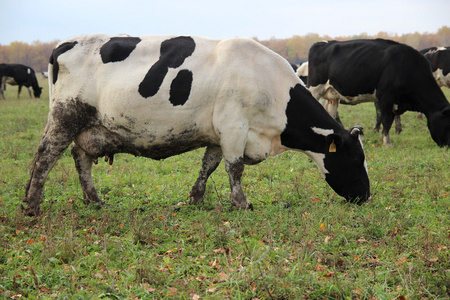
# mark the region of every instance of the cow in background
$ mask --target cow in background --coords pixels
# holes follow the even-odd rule
[[[1,80],[0,87],[0,95],[5,99],[4,95],[4,91],[6,87],[6,84],[15,85],[19,85],[18,94],[18,98],[19,100],[22,87],[23,86],[27,87],[29,92],[30,98],[33,98],[31,91],[32,88],[34,97],[39,98],[42,92],[42,88],[39,87],[37,79],[34,70],[30,67],[20,64],[0,64],[0,76]]]
[[[439,86],[444,87],[450,88],[450,47],[430,47],[419,51],[427,58],[430,63],[431,68],[434,76]]]
[[[429,63],[426,58],[413,48],[393,41],[381,39],[373,40],[354,40],[341,42],[335,41],[314,43],[309,52],[308,85],[313,96],[320,101],[332,116],[336,116],[339,102],[344,100],[350,104],[356,104],[364,102],[378,102],[381,114],[381,122],[383,126],[382,136],[384,145],[392,146],[389,134],[395,115],[400,115],[406,111],[418,111],[424,113],[428,120],[427,124],[432,138],[440,146],[450,146],[450,105],[433,77]]]
[[[308,61],[306,60],[301,62],[296,71],[297,76],[306,84],[307,83],[308,73]]]
[[[426,48],[418,51],[427,58],[430,64],[434,77],[436,81],[440,87],[445,87],[450,88],[450,47],[432,47]],[[381,121],[381,113],[377,104],[375,101],[377,116],[376,124],[374,128],[375,130],[380,129]],[[402,129],[400,120],[400,116],[396,116],[396,132],[399,133]],[[423,114],[419,112],[418,117],[419,119],[423,119]]]

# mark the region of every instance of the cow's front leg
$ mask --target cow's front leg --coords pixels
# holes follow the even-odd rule
[[[34,97],[32,91],[32,87],[30,86],[31,87],[27,87],[29,94],[29,96],[32,100]]]
[[[93,158],[91,157],[84,151],[78,146],[75,143],[72,147],[71,151],[79,177],[80,182],[83,193],[83,201],[86,205],[92,202],[98,203],[102,205],[103,201],[98,197],[96,190],[93,183],[92,174],[92,168]]]
[[[17,99],[20,99],[20,95],[22,87],[23,86],[19,84],[18,90],[18,94]]]
[[[239,209],[252,209],[252,205],[248,203],[242,189],[241,180],[244,168],[244,159],[241,157],[236,160],[232,162],[226,160],[225,164],[226,172],[228,173],[231,192],[232,205]]]
[[[204,156],[202,160],[202,166],[197,179],[191,191],[190,196],[190,204],[197,204],[203,201],[204,194],[206,189],[206,183],[209,177],[216,169],[220,163],[222,156],[222,151],[220,146],[207,146]]]
[[[401,117],[400,115],[396,115],[394,116],[395,126],[395,132],[396,134],[400,134],[402,131]]]

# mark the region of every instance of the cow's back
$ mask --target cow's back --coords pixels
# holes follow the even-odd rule
[[[150,140],[150,136],[156,137],[153,142],[158,142],[158,137],[179,134],[189,129],[197,135],[205,139],[219,139],[218,126],[223,126],[235,118],[246,124],[251,130],[268,132],[272,135],[280,134],[286,123],[285,108],[290,97],[289,90],[299,81],[287,62],[280,56],[251,39],[239,38],[221,41],[195,37],[163,36],[147,36],[136,38],[124,36],[118,37],[103,35],[89,35],[62,42],[54,51],[49,68],[49,80],[51,84],[52,107],[69,100],[74,99],[95,107],[105,127],[122,135],[135,134],[142,140],[143,133],[147,134],[146,140]],[[129,44],[121,55],[102,55],[113,39],[119,44],[114,46],[120,50],[121,41]]]

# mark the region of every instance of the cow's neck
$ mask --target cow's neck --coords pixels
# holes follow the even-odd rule
[[[296,85],[290,92],[291,98],[286,108],[287,124],[285,129],[281,135],[281,144],[284,146],[294,150],[298,150],[306,152],[319,153],[328,153],[328,147],[325,137],[332,133],[338,133],[344,130],[323,108],[312,96],[305,88],[300,85]]]

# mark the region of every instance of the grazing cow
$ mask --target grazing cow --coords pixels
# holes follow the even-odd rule
[[[427,58],[430,63],[432,70],[434,76],[439,86],[444,87],[450,88],[450,47],[431,47],[418,51]],[[381,113],[377,104],[375,101],[376,114],[377,114],[376,124],[374,128],[377,131],[379,131],[381,123]],[[399,133],[402,131],[400,116],[396,114],[395,121],[396,127],[396,132]],[[422,113],[418,113],[418,118],[422,119],[423,117]]]
[[[361,40],[320,42],[313,45],[309,52],[308,85],[313,96],[321,102],[332,116],[336,115],[339,101],[345,101],[352,104],[377,101],[381,112],[381,122],[383,126],[382,136],[385,145],[392,145],[389,134],[395,115],[400,115],[406,111],[418,111],[424,113],[428,120],[427,124],[432,138],[440,146],[450,146],[450,105],[434,79],[428,62],[420,53],[409,46],[388,40],[380,39],[374,40]]]
[[[23,86],[27,87],[29,92],[30,98],[33,98],[31,91],[33,88],[34,97],[39,98],[42,92],[42,88],[39,86],[33,69],[27,66],[20,64],[0,64],[0,74],[1,82],[0,93],[4,100],[5,98],[3,92],[5,88],[5,84],[7,83],[11,85],[19,85],[18,94],[18,99],[20,96],[21,90]]]
[[[430,47],[432,48],[427,48],[419,51],[428,59],[431,66],[432,71],[435,78],[439,86],[446,87],[450,88],[450,47]]]
[[[112,163],[114,154],[125,153],[157,159],[162,159],[206,146],[199,176],[190,193],[191,205],[203,200],[207,178],[216,169],[223,156],[230,183],[232,204],[239,209],[252,208],[242,192],[241,181],[244,164],[255,164],[288,150],[297,150],[305,153],[315,161],[328,184],[339,194],[351,202],[362,203],[370,197],[369,180],[361,141],[362,127],[354,127],[348,131],[335,122],[312,96],[296,75],[287,61],[277,54],[251,39],[237,38],[226,40],[214,40],[188,36],[149,36],[139,37],[96,35],[75,37],[59,44],[50,56],[49,75],[51,103],[47,124],[33,161],[30,179],[27,184],[24,201],[27,205],[23,212],[28,215],[40,214],[41,193],[48,173],[67,147],[73,142],[72,153],[79,176],[85,202],[102,203],[95,190],[91,172],[92,163],[103,156]]]

